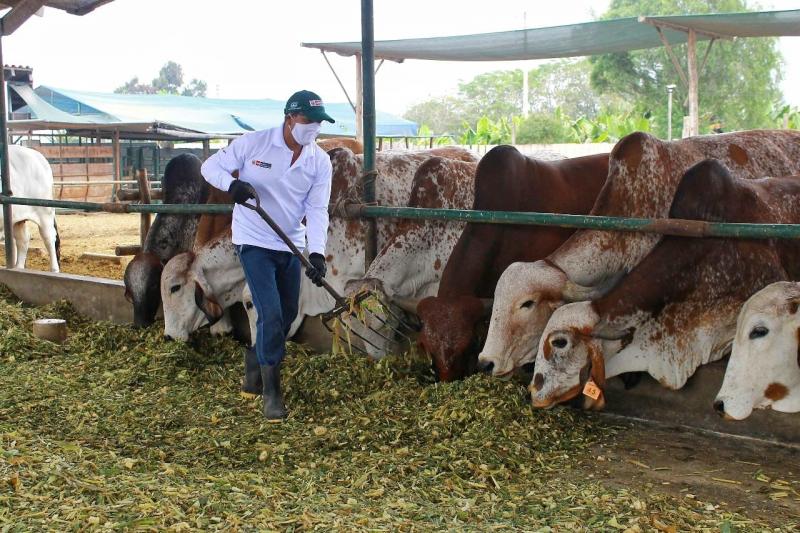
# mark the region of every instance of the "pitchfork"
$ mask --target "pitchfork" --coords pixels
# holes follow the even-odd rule
[[[371,293],[365,291],[357,295],[352,302],[337,292],[323,277],[320,281],[323,287],[331,296],[336,304],[333,309],[322,315],[322,322],[328,330],[334,332],[328,323],[332,319],[337,318],[343,313],[351,311],[353,307],[358,306],[366,299],[370,297]],[[261,206],[260,199],[255,193],[255,205],[244,203],[240,205],[257,213],[288,247],[292,253],[301,263],[306,268],[315,268],[285,233]],[[410,341],[410,338],[401,331],[395,328],[380,316],[364,307],[364,312],[368,313],[383,325]],[[397,320],[399,324],[410,332],[415,331],[414,327],[408,324],[404,319],[393,312],[388,305],[381,302],[387,314]],[[365,318],[361,318],[356,314],[350,313],[368,329],[383,339],[390,342],[394,340],[387,337],[382,333],[371,327]],[[381,348],[351,329],[350,332],[365,343],[370,345],[379,350]],[[365,353],[360,348],[354,347],[359,351]]]

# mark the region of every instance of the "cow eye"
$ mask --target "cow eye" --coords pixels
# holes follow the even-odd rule
[[[534,301],[532,300],[527,300],[521,304],[520,308],[528,309],[532,307],[534,305]]]
[[[760,338],[765,336],[769,333],[769,329],[763,326],[755,326],[751,331],[749,335],[749,339],[755,339]]]
[[[567,339],[562,337],[557,337],[559,338],[556,338],[551,341],[551,345],[555,347],[556,348],[564,348],[566,347],[568,343]]]
[[[179,285],[174,285],[170,288],[170,292],[174,294],[175,293],[180,290],[181,286]]]
[[[253,308],[253,303],[249,301],[245,303],[246,310],[247,308],[248,310]]]

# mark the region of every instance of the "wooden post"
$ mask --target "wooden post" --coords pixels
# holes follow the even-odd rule
[[[204,161],[210,157],[210,140],[208,139],[204,139],[202,143],[203,155],[203,159]]]
[[[115,129],[112,142],[113,156],[113,163],[114,181],[121,181],[122,177],[121,172],[120,138],[119,129]],[[113,202],[116,197],[117,191],[119,186],[115,184],[112,188],[112,196],[110,201]]]
[[[151,204],[151,199],[149,183],[147,177],[147,171],[143,162],[143,153],[140,147],[137,167],[134,174],[139,188],[140,198],[140,204]],[[140,224],[140,242],[143,248],[151,225],[151,217],[149,213],[141,213]]]
[[[356,139],[363,144],[364,140],[363,133],[363,88],[362,67],[361,54],[355,54],[356,70],[356,98],[355,113],[356,135]]]
[[[699,113],[698,90],[698,75],[696,51],[696,46],[697,36],[695,30],[690,29],[688,33],[687,50],[687,60],[689,84],[689,135],[694,136],[699,135]]]

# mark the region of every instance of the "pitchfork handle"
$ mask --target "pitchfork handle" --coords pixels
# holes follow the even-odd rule
[[[255,198],[256,206],[248,203],[238,204],[249,209],[255,211],[269,226],[288,247],[291,251],[300,261],[303,266],[307,268],[315,268],[285,233],[261,206],[260,199],[256,193]],[[343,305],[346,301],[323,277],[321,280],[323,288],[333,297],[338,305]]]

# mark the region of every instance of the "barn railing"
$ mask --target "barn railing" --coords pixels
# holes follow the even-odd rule
[[[718,237],[756,239],[779,238],[783,239],[800,238],[800,224],[778,224],[724,223],[678,219],[625,218],[617,217],[526,212],[489,211],[458,209],[435,209],[374,206],[351,204],[345,208],[347,217],[382,218],[398,218],[424,220],[439,220],[494,224],[535,225],[571,228],[650,233],[690,237]],[[25,198],[0,195],[0,204],[39,206],[71,209],[93,212],[128,213],[207,214],[226,214],[232,211],[233,206],[229,204],[163,204],[99,203]]]

